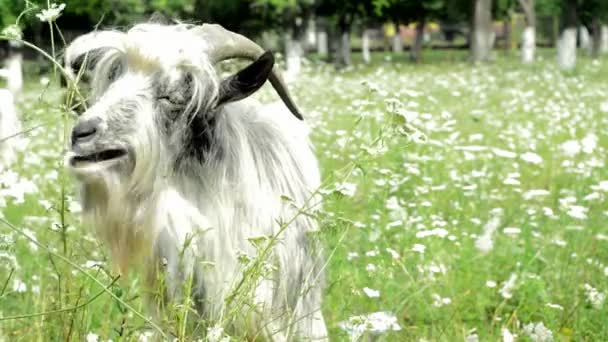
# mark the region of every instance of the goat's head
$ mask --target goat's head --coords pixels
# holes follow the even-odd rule
[[[224,29],[218,25],[174,25],[140,24],[125,33],[110,31],[101,31],[88,34],[76,39],[66,50],[66,68],[75,80],[74,69],[82,68],[89,74],[92,89],[90,106],[79,118],[72,132],[71,149],[67,162],[76,175],[82,178],[103,176],[108,171],[135,178],[150,175],[151,170],[176,162],[186,154],[202,159],[211,135],[218,110],[223,104],[247,97],[261,87],[268,79],[287,106],[297,118],[302,119],[274,65],[274,57],[247,38]],[[215,63],[232,58],[244,58],[254,61],[248,67],[221,81],[214,68]]]

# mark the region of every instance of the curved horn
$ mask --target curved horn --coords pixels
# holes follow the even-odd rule
[[[229,59],[236,58],[243,58],[251,60],[256,60],[265,52],[264,49],[254,42],[242,35],[230,31],[217,24],[204,24],[191,29],[208,44],[208,54],[210,59],[213,64]],[[292,113],[298,119],[303,120],[303,117],[293,101],[290,95],[287,87],[279,72],[278,67],[275,66],[269,76],[269,81],[281,99]]]

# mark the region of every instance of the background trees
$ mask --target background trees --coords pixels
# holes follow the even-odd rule
[[[538,38],[537,31],[542,28],[542,38],[547,36],[547,26],[554,27],[556,47],[559,65],[568,70],[576,64],[577,41],[588,31],[590,36],[589,53],[596,58],[604,51],[608,51],[608,1],[602,0],[123,0],[70,0],[58,22],[68,41],[74,36],[93,29],[98,25],[105,27],[124,27],[143,20],[156,11],[189,22],[218,22],[229,29],[253,35],[264,35],[264,42],[284,52],[288,70],[295,75],[301,67],[302,56],[316,45],[320,54],[327,54],[328,60],[342,66],[352,64],[351,51],[362,49],[363,61],[369,62],[371,49],[379,47],[382,39],[387,47],[392,39],[393,51],[400,54],[403,45],[409,46],[409,60],[418,63],[422,61],[424,43],[429,40],[431,28],[440,25],[441,34],[434,34],[433,45],[466,47],[470,48],[470,60],[474,62],[492,61],[494,47],[508,49],[520,45],[522,62],[533,63]],[[33,15],[48,4],[46,0],[0,0],[0,28],[14,23],[19,14],[28,8],[33,10],[22,17],[20,24],[27,38],[42,46],[48,43],[48,28]],[[383,37],[383,32],[391,35]]]

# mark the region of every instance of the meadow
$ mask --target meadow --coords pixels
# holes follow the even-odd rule
[[[413,65],[389,55],[375,55],[373,64],[340,69],[312,60],[293,84],[293,93],[307,117],[324,178],[324,208],[317,214],[323,230],[318,234],[328,256],[324,314],[333,340],[426,341],[608,341],[608,224],[608,167],[608,59],[580,58],[576,71],[565,73],[558,70],[550,49],[534,65],[522,65],[516,56],[499,55],[494,63],[471,67],[460,52],[430,54],[425,64]],[[18,105],[26,133],[21,137],[22,151],[17,162],[0,173],[0,341],[139,341],[149,337],[139,278],[134,275],[115,278],[105,247],[97,241],[91,228],[80,225],[77,192],[62,162],[72,117],[62,106],[62,96],[51,76],[29,72],[25,92]],[[267,88],[257,96],[265,102],[276,98]]]

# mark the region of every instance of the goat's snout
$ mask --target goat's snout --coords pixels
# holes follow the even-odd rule
[[[89,141],[93,138],[98,131],[98,127],[101,121],[101,118],[93,118],[84,121],[80,121],[72,130],[71,138],[72,146]]]

